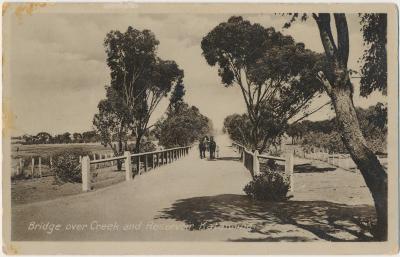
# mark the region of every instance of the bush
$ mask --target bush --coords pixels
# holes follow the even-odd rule
[[[281,201],[285,201],[289,199],[287,195],[289,187],[289,182],[288,178],[280,173],[275,171],[268,170],[263,173],[254,177],[253,180],[248,183],[243,189],[245,193],[253,199],[263,201],[274,201],[276,202]]]
[[[155,151],[157,148],[155,144],[152,141],[148,140],[142,140],[140,144],[140,147],[139,152],[142,153]],[[136,152],[135,151],[136,146],[135,143],[133,143],[128,145],[128,151],[132,152]]]
[[[79,162],[79,156],[89,155],[89,152],[81,150],[66,150],[61,152],[54,156],[52,170],[55,176],[56,181],[62,183],[68,183],[66,182],[75,183],[82,183],[81,176],[81,166]]]
[[[157,148],[155,144],[151,141],[143,141],[145,142],[141,142],[140,147],[140,152],[142,153],[147,152],[151,152],[156,150]]]

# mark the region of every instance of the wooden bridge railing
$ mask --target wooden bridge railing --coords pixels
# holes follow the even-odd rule
[[[168,149],[155,151],[151,152],[139,153],[133,154],[128,151],[125,152],[123,156],[120,156],[103,159],[95,160],[90,160],[89,156],[84,156],[81,161],[82,177],[82,190],[85,192],[92,190],[92,183],[91,165],[109,162],[120,161],[124,161],[125,171],[125,180],[131,180],[133,177],[133,163],[136,158],[137,172],[138,176],[142,173],[142,169],[141,164],[143,164],[143,170],[146,171],[150,168],[154,169],[155,168],[172,162],[188,154],[191,146],[186,146],[184,147],[179,147]]]
[[[244,146],[233,141],[232,146],[237,148],[240,155],[240,158],[247,170],[249,170],[252,176],[253,177],[260,174],[260,159],[264,159],[277,161],[284,162],[285,166],[285,173],[289,180],[289,191],[293,192],[294,188],[293,174],[294,166],[294,157],[292,152],[287,154],[285,158],[284,157],[280,157],[265,155],[260,155],[256,149],[253,153]]]

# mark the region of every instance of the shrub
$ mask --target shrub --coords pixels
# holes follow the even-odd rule
[[[157,147],[156,146],[152,141],[143,141],[145,142],[141,142],[140,148],[140,152],[142,153],[146,152],[150,152],[155,151]]]
[[[82,183],[81,176],[81,166],[79,162],[79,156],[89,155],[89,152],[81,150],[66,150],[59,153],[54,156],[52,170],[55,176],[56,181],[62,183],[70,182],[71,183]]]
[[[275,171],[267,170],[265,172],[255,176],[252,181],[249,182],[243,189],[245,193],[253,199],[263,201],[285,201],[290,198],[286,196],[289,188],[289,183],[287,177],[280,173]]]

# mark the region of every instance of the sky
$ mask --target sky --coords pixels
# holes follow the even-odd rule
[[[210,67],[204,59],[200,45],[202,38],[219,23],[227,20],[231,15],[241,15],[252,22],[256,22],[266,27],[272,27],[294,37],[296,41],[305,43],[306,47],[317,52],[323,51],[316,23],[311,19],[305,22],[297,22],[291,28],[283,30],[282,26],[288,18],[271,14],[245,14],[237,13],[215,14],[161,13],[155,14],[103,13],[33,13],[29,16],[20,17],[8,14],[2,23],[10,29],[4,34],[7,50],[4,54],[5,75],[9,77],[7,87],[9,91],[9,100],[14,122],[13,135],[35,134],[44,130],[53,134],[67,132],[82,132],[92,129],[92,119],[97,110],[98,101],[105,97],[105,87],[110,81],[109,70],[105,62],[106,56],[103,44],[104,36],[111,30],[126,31],[128,25],[140,30],[150,29],[159,41],[158,54],[163,59],[175,60],[185,73],[184,82],[186,90],[185,101],[198,107],[202,113],[211,119],[216,129],[222,129],[223,120],[228,114],[245,112],[244,100],[237,86],[227,88],[222,85],[218,73],[217,67]],[[360,63],[356,63],[363,51],[363,46],[358,15],[347,15],[350,35],[350,47],[349,68],[359,70]],[[359,79],[352,79],[355,89],[354,105],[364,107],[386,100],[378,93],[367,99],[358,96]],[[328,106],[308,118],[316,120],[334,117],[332,110]],[[161,102],[153,116],[150,123],[154,122],[163,115],[168,103],[168,98]],[[324,95],[312,102],[311,109],[315,108],[328,101],[328,97]]]

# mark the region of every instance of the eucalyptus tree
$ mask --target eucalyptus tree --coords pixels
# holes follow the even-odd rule
[[[295,13],[283,27],[288,27],[301,16],[301,20],[307,20],[310,16],[315,21],[319,31],[327,63],[318,73],[318,78],[323,85],[325,92],[329,95],[335,110],[338,129],[344,144],[360,171],[373,197],[377,216],[377,223],[372,233],[377,240],[386,240],[388,227],[387,220],[387,174],[377,157],[369,147],[361,130],[353,100],[354,89],[350,77],[353,71],[348,68],[349,51],[350,49],[349,32],[346,15],[342,13],[323,13],[301,14]],[[365,44],[369,46],[363,56],[364,65],[362,69],[361,94],[366,96],[376,89],[386,93],[387,76],[386,57],[386,30],[387,18],[385,14],[372,14],[362,14],[360,22]],[[333,17],[336,33],[336,42],[334,38],[331,23]]]
[[[322,56],[306,49],[303,43],[296,43],[291,36],[283,35],[272,27],[266,28],[256,23],[252,24],[241,17],[232,16],[227,22],[221,23],[209,32],[202,40],[201,44],[203,55],[210,66],[218,65],[218,73],[224,86],[228,87],[236,85],[240,87],[247,109],[247,114],[251,124],[251,131],[249,141],[252,148],[261,152],[278,137],[282,135],[284,131],[288,126],[288,121],[296,115],[306,109],[313,98],[322,91],[322,87],[315,74],[318,70],[318,66],[324,63]]]
[[[124,113],[131,117],[127,125],[131,133],[136,138],[135,152],[139,152],[141,139],[148,130],[150,117],[153,113],[162,99],[165,98],[174,86],[182,84],[183,72],[174,61],[163,60],[157,56],[157,49],[159,42],[151,31],[147,30],[141,31],[128,26],[127,31],[123,33],[117,30],[109,32],[106,36],[104,43],[107,56],[107,64],[111,71],[111,81],[110,86],[116,94],[116,98],[122,103],[125,109]]]

